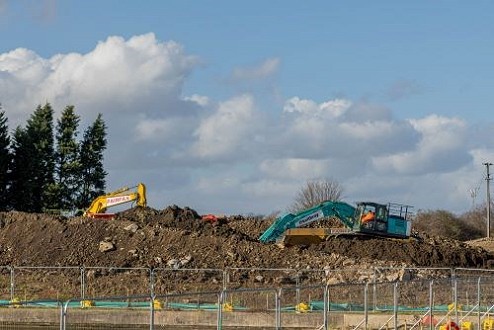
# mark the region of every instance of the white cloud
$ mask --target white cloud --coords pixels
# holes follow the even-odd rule
[[[472,139],[472,130],[463,119],[435,115],[398,121],[388,107],[364,101],[341,98],[327,99],[320,102],[300,97],[289,97],[275,110],[263,103],[266,94],[240,93],[218,100],[208,95],[183,95],[183,87],[199,63],[199,58],[186,53],[183,47],[175,42],[161,42],[151,33],[126,39],[116,36],[99,42],[93,50],[85,54],[71,53],[42,58],[31,50],[19,48],[0,55],[0,100],[12,127],[23,123],[39,103],[50,102],[58,112],[69,104],[74,104],[85,125],[94,119],[97,112],[101,112],[108,127],[108,149],[104,158],[109,172],[108,183],[109,190],[133,182],[147,182],[151,206],[166,207],[163,203],[174,203],[208,211],[237,212],[269,212],[282,209],[291,203],[296,192],[308,179],[331,177],[342,183],[349,202],[363,199],[412,203],[423,208],[432,206],[457,208],[470,206],[470,199],[467,190],[483,171],[482,162],[494,159],[490,130],[483,130],[487,139]],[[236,78],[247,80],[268,78],[279,70],[280,59],[270,59],[254,67],[235,71]]]
[[[195,94],[188,97],[184,97],[184,100],[187,101],[195,102],[198,105],[202,107],[206,107],[209,105],[210,101],[208,97],[206,96],[204,96]]]
[[[215,113],[203,120],[197,129],[194,134],[197,138],[196,142],[192,147],[191,152],[201,158],[217,158],[230,157],[246,150],[246,146],[255,139],[256,127],[259,121],[259,117],[256,112],[253,97],[248,95],[243,95],[221,103]]]
[[[86,54],[73,53],[56,55],[48,59],[43,59],[30,50],[19,49],[0,55],[0,70],[3,74],[0,83],[5,98],[4,105],[16,118],[30,112],[38,104],[48,101],[56,108],[61,108],[68,104],[76,104],[81,112],[94,114],[98,112],[109,113],[137,112],[144,113],[152,113],[175,110],[169,108],[157,109],[160,105],[180,97],[182,86],[186,78],[197,62],[196,57],[186,55],[181,45],[174,42],[159,42],[153,33],[133,37],[128,40],[115,36],[98,43],[95,49]]]
[[[323,159],[329,158],[336,159],[344,157],[353,161],[363,162],[371,155],[387,154],[410,149],[414,146],[417,136],[417,131],[407,122],[393,120],[389,114],[383,115],[379,111],[371,116],[372,120],[363,120],[364,116],[360,116],[360,120],[353,120],[354,116],[347,113],[365,108],[348,100],[338,99],[328,101],[318,104],[311,100],[302,100],[298,98],[292,98],[284,105],[283,129],[273,138],[277,144],[286,143],[283,153],[289,157]],[[379,107],[367,107],[374,110]]]
[[[312,100],[301,99],[298,97],[293,97],[286,102],[283,109],[283,113],[295,113],[300,114],[311,117],[318,118],[326,118],[328,119],[337,118],[341,116],[349,109],[353,102],[343,99],[337,99],[328,101],[318,104]]]
[[[445,171],[447,172],[458,168],[471,161],[471,157],[465,148],[466,138],[466,125],[464,121],[456,118],[448,118],[432,115],[425,118],[417,120],[410,120],[411,125],[422,135],[421,139],[414,150],[394,154],[387,156],[379,156],[373,158],[373,163],[376,169],[382,172],[387,172],[391,171],[406,174],[421,174]]]
[[[160,142],[169,140],[170,141],[177,140],[180,138],[185,138],[189,135],[187,132],[194,128],[196,124],[195,120],[190,118],[176,117],[170,117],[172,118],[160,119],[144,119],[139,121],[136,126],[135,133],[136,131],[135,139],[138,141]]]
[[[301,178],[324,178],[332,168],[330,160],[299,159],[291,158],[286,158],[284,159],[267,159],[262,161],[259,167],[260,171],[268,176],[268,177],[283,180],[287,179],[292,180],[297,180]]]

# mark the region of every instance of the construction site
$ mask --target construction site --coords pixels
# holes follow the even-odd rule
[[[0,300],[0,328],[9,329],[14,326],[39,324],[58,329],[132,328],[239,329],[430,328],[494,329],[494,239],[484,239],[462,242],[413,231],[413,223],[405,206],[385,205],[368,202],[354,206],[341,202],[326,202],[299,213],[269,217],[233,215],[201,215],[191,208],[172,205],[160,210],[146,206],[143,187],[136,193],[120,192],[101,198],[81,216],[70,216],[13,212],[0,213]],[[106,212],[110,203],[130,202],[139,204],[117,213]],[[370,207],[374,213],[373,225],[360,220]],[[328,219],[336,217],[342,225],[329,228]]]

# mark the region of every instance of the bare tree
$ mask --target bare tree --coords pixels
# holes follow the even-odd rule
[[[424,232],[431,236],[440,236],[463,241],[475,239],[482,237],[485,230],[485,224],[482,223],[485,215],[485,206],[483,209],[480,207],[475,210],[469,212],[461,216],[457,216],[450,212],[445,210],[437,210],[419,211],[414,219],[413,225],[414,229],[420,232]]]
[[[297,212],[312,207],[325,201],[338,201],[341,199],[343,192],[342,186],[335,180],[330,178],[308,181],[306,183],[297,194],[293,203],[290,207],[291,212]]]

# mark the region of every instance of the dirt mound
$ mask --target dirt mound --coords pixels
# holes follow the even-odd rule
[[[270,268],[335,269],[346,265],[359,263],[397,266],[444,267],[486,267],[494,256],[484,249],[454,241],[421,235],[420,239],[402,240],[367,237],[363,236],[350,237],[346,236],[332,237],[321,244],[305,247],[290,247],[282,249],[275,244],[263,244],[257,239],[273,220],[254,217],[232,216],[224,223],[213,224],[202,220],[195,210],[174,205],[162,210],[138,207],[117,214],[116,220],[101,220],[78,217],[68,218],[43,214],[31,214],[15,212],[0,213],[0,266],[74,266],[127,267],[192,268]]]
[[[494,238],[490,237],[491,238],[483,238],[469,241],[465,242],[467,244],[474,247],[480,247],[489,252],[494,253]]]
[[[341,254],[348,256],[353,256],[370,260],[396,261],[409,265],[425,267],[482,267],[486,266],[489,259],[493,257],[486,250],[471,247],[461,242],[452,240],[446,240],[436,237],[428,237],[424,232],[413,239],[406,240],[377,238],[370,236],[361,236],[340,238],[334,237],[319,245],[315,245],[310,248],[316,251],[336,251]]]

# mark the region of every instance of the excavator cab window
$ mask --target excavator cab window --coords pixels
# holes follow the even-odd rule
[[[376,220],[376,207],[373,205],[369,205],[363,204],[361,210],[362,208],[360,219],[361,224],[366,227],[372,227],[372,223]]]
[[[376,218],[377,221],[387,222],[387,210],[385,206],[383,205],[379,205],[381,206],[377,207]]]
[[[366,202],[358,204],[358,214],[360,221],[360,225],[362,229],[369,231],[382,232],[386,232],[388,224],[388,211],[386,205],[379,204],[375,203],[369,203]]]

